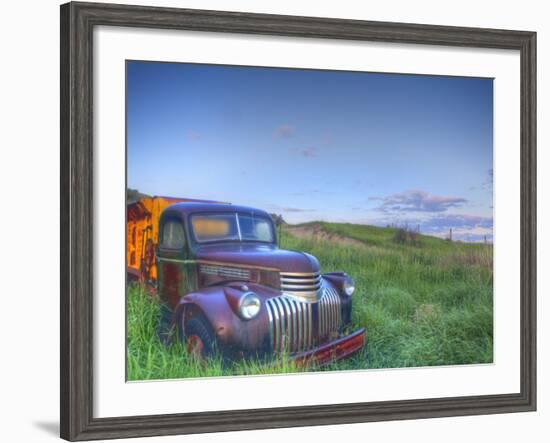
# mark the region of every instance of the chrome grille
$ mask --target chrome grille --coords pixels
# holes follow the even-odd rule
[[[319,336],[323,338],[330,338],[333,334],[337,333],[341,324],[341,313],[340,298],[336,290],[329,286],[325,286],[323,296],[319,302]]]
[[[301,301],[285,294],[267,300],[266,304],[270,326],[270,338],[273,351],[293,353],[304,351],[312,348],[321,340],[326,340],[338,334],[341,323],[340,299],[336,291],[330,286],[321,284],[322,297],[318,303],[309,303]]]
[[[202,264],[204,265],[200,265],[200,272],[206,274],[210,275],[214,275],[226,278],[244,280],[250,280],[250,271],[245,269],[226,267],[214,265],[206,265]]]
[[[290,273],[280,272],[280,288],[282,292],[292,295],[304,301],[317,301],[321,295],[321,277],[319,273]]]
[[[309,349],[313,345],[312,310],[312,305],[296,301],[284,295],[270,299],[266,302],[270,324],[270,331],[272,350],[279,352],[297,352],[301,350]]]

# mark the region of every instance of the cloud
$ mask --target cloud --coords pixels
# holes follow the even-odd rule
[[[469,229],[457,228],[453,228],[452,233],[452,237],[453,241],[478,242],[488,242],[492,243],[494,241],[492,229],[484,228],[473,228]],[[449,230],[445,231],[435,232],[430,235],[434,235],[433,236],[446,239],[449,238]]]
[[[434,231],[443,229],[447,230],[450,228],[458,229],[456,228],[467,229],[477,228],[492,229],[493,227],[493,219],[494,218],[467,214],[446,214],[434,216],[422,223],[427,228]]]
[[[321,145],[328,146],[332,145],[334,141],[334,136],[333,138],[332,134],[325,134],[321,139],[319,143]]]
[[[421,232],[443,238],[448,238],[450,229],[452,229],[452,233],[453,239],[471,242],[485,241],[493,241],[493,218],[468,214],[442,214],[430,218],[420,223],[421,228]]]
[[[333,194],[333,192],[325,190],[321,191],[320,189],[306,189],[308,190],[304,190],[290,193],[289,195],[294,196],[301,196],[314,197],[325,196],[331,194]]]
[[[404,218],[398,217],[379,219],[375,224],[382,226],[392,225],[393,226],[407,226],[416,230],[418,228],[422,234],[430,235],[442,238],[448,238],[450,229],[452,229],[452,236],[454,240],[458,240],[470,242],[489,241],[493,241],[493,217],[482,216],[470,214],[437,214],[429,215],[423,214],[422,218],[418,216]]]
[[[197,132],[192,130],[187,130],[185,136],[186,134],[186,138],[190,140],[198,140],[201,138],[201,134]]]
[[[267,208],[271,211],[273,211],[279,213],[299,213],[314,212],[317,210],[313,209],[294,207],[287,207],[271,204],[273,205],[266,205]]]
[[[280,209],[284,212],[300,213],[305,212],[312,212],[315,210],[311,209],[309,209],[290,207],[283,207]]]
[[[487,171],[487,175],[486,179],[483,183],[482,185],[482,189],[485,189],[492,190],[493,186],[493,170],[492,168]]]
[[[382,212],[388,213],[401,212],[428,212],[433,213],[444,212],[451,208],[462,206],[467,201],[464,197],[447,196],[431,195],[424,190],[415,189],[393,194],[383,197],[370,197],[369,200],[377,200],[382,202],[376,209]]]
[[[295,133],[295,128],[292,126],[287,124],[283,124],[276,128],[275,133],[275,135],[279,138],[291,138]]]
[[[464,214],[457,214],[455,215],[448,215],[441,217],[435,217],[424,222],[421,229],[424,233],[443,238],[448,238],[450,229],[452,229],[452,236],[454,240],[460,240],[470,242],[493,241],[493,217],[487,217]]]
[[[314,147],[307,147],[302,149],[301,148],[300,152],[303,157],[309,158],[313,158],[317,157],[317,149]]]

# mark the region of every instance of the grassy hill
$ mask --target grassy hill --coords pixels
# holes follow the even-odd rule
[[[457,243],[423,235],[401,236],[397,229],[358,225],[317,222],[300,225],[283,225],[280,239],[281,247],[308,252],[317,257],[321,264],[322,272],[345,271],[355,279],[357,288],[353,299],[353,323],[355,327],[367,327],[368,346],[349,360],[336,363],[326,369],[336,370],[486,363],[492,362],[493,350],[492,245]],[[218,358],[202,366],[186,358],[184,349],[178,345],[168,349],[158,342],[154,331],[158,306],[139,288],[130,288],[128,304],[128,379],[149,379],[286,372],[300,370],[287,363],[274,362],[267,365],[256,361],[242,362],[229,367],[222,365]]]
[[[492,260],[493,254],[492,245],[461,243],[455,243],[429,236],[417,235],[414,244],[396,242],[397,229],[350,224],[308,223],[311,234],[298,237],[291,233],[298,227],[290,227],[282,232],[281,247],[308,251],[319,259],[323,272],[342,270],[354,277],[357,289],[353,301],[353,321],[356,326],[367,326],[369,342],[366,352],[350,361],[339,363],[339,367],[357,368],[361,367],[372,368],[463,364],[492,362],[493,302],[492,298],[493,266]],[[346,243],[345,238],[356,240],[354,244]]]

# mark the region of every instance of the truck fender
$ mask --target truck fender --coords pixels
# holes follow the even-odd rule
[[[194,316],[200,315],[208,321],[220,345],[227,347],[236,347],[244,349],[255,349],[263,344],[267,331],[267,314],[260,315],[254,319],[245,321],[240,318],[234,311],[234,298],[239,296],[241,293],[230,287],[211,287],[197,292],[188,294],[181,299],[176,309],[176,320],[180,328],[185,327],[185,322]]]
[[[195,316],[201,316],[205,318],[210,325],[218,340],[223,343],[227,343],[228,328],[233,324],[236,317],[228,303],[224,293],[224,288],[220,287],[214,287],[198,292],[188,294],[181,299],[176,309],[176,320],[180,328],[185,327],[186,321]]]

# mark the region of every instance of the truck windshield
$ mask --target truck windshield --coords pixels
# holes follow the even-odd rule
[[[231,241],[246,241],[272,243],[274,242],[274,234],[272,221],[265,217],[251,214],[237,213],[214,213],[210,214],[196,214],[191,216],[191,222],[193,234],[196,241],[200,243]]]

